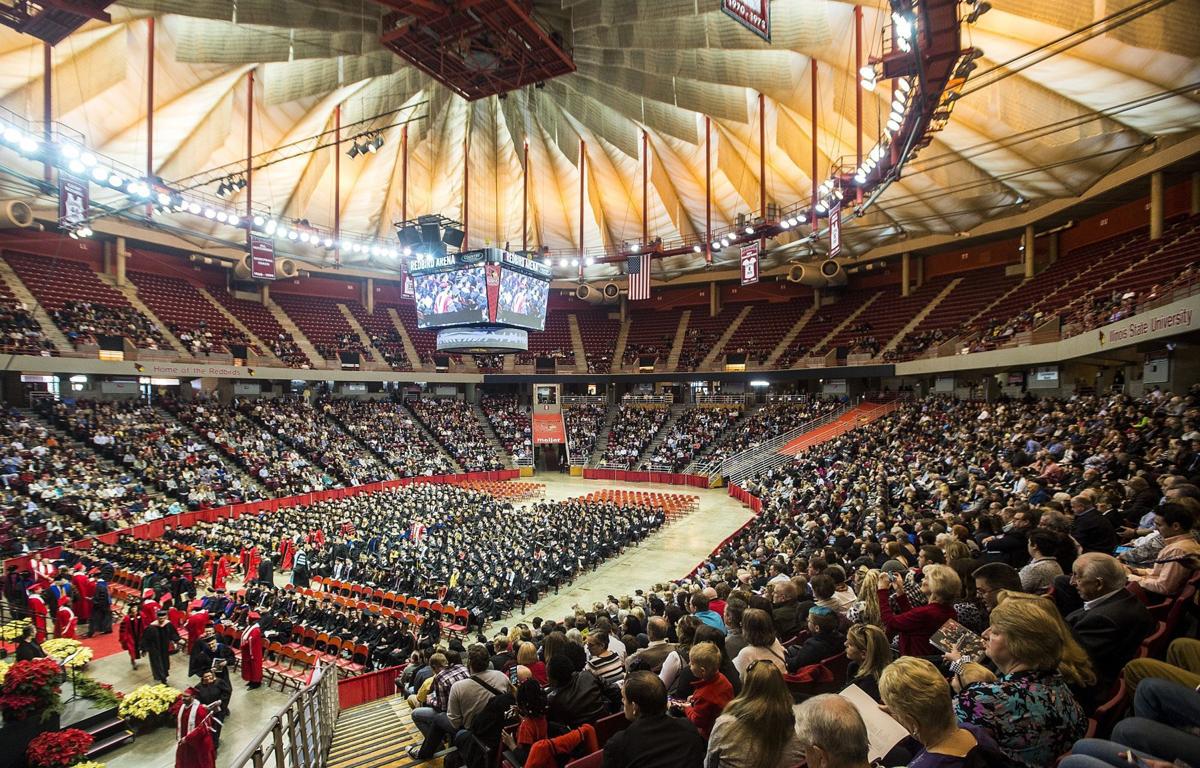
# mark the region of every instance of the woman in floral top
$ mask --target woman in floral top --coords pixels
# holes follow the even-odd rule
[[[1087,719],[1059,670],[1066,639],[1050,615],[1032,600],[1011,600],[1000,603],[991,613],[991,625],[985,634],[986,652],[1001,674],[994,683],[972,685],[959,694],[955,702],[956,715],[961,723],[980,726],[988,731],[1005,754],[1018,764],[1035,768],[1054,764],[1057,757],[1068,752],[1075,741],[1085,735]]]

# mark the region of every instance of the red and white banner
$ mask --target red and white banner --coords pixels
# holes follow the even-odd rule
[[[562,415],[558,413],[534,413],[532,420],[533,443],[537,445],[550,444],[561,444],[565,442],[565,428]]]
[[[67,173],[59,171],[59,226],[65,230],[74,230],[86,225],[90,202],[88,182]]]
[[[275,280],[275,257],[273,240],[268,236],[257,233],[250,233],[250,251],[251,273],[252,277],[257,280]]]
[[[486,286],[486,290],[488,306],[488,316],[489,322],[495,323],[497,318],[501,278],[501,264],[485,264]]]
[[[721,6],[723,12],[730,16],[747,28],[767,41],[771,41],[770,20],[770,0],[722,0]]]
[[[413,299],[415,295],[413,282],[413,278],[410,272],[410,264],[406,261],[401,261],[401,294],[402,298]]]
[[[759,269],[760,265],[759,254],[759,243],[755,242],[741,246],[740,252],[741,274],[741,285],[750,285],[759,282]]]
[[[841,203],[838,201],[831,206],[829,212],[829,226],[830,246],[828,256],[830,258],[836,258],[840,253],[841,246],[840,231],[841,220],[840,222]]]

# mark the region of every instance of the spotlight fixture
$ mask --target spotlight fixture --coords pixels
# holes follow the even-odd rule
[[[991,4],[985,0],[980,1],[982,2],[977,2],[974,8],[966,18],[966,23],[973,24],[977,22],[979,17],[991,10]]]
[[[360,149],[358,143],[352,143],[351,148],[347,151],[347,155],[352,159],[357,157],[360,153]]]
[[[700,245],[694,245],[693,248],[693,252],[697,253],[701,253],[702,249]]]
[[[385,142],[382,134],[378,133],[375,138],[371,145],[371,151],[373,152],[377,151],[383,147]]]

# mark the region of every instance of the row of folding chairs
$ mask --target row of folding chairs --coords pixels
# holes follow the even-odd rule
[[[385,615],[434,614],[437,618],[444,632],[454,635],[466,635],[469,618],[469,610],[426,598],[418,598],[355,583],[317,577],[313,577],[311,582],[316,591],[337,596],[355,602],[345,604],[361,608],[382,608]],[[394,613],[387,614],[387,608]]]

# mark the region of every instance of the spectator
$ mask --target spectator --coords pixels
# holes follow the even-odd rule
[[[884,669],[892,662],[893,654],[883,630],[877,626],[864,624],[856,624],[851,626],[846,635],[845,649],[849,663],[847,676],[850,684],[857,686],[877,701],[881,701],[878,685],[879,679]]]
[[[705,742],[690,721],[667,715],[667,692],[661,680],[654,673],[639,671],[629,675],[622,690],[624,713],[630,724],[627,728],[613,735],[604,746],[603,768],[701,768],[705,755]]]
[[[804,760],[803,750],[796,732],[792,696],[776,666],[765,662],[755,662],[749,668],[744,678],[741,692],[716,720],[709,739],[706,765],[722,768],[790,768]]]
[[[764,609],[747,609],[743,615],[743,633],[746,644],[734,659],[734,664],[740,677],[744,677],[751,664],[760,660],[769,661],[777,667],[781,674],[787,672],[784,648],[777,637],[770,616]]]
[[[693,680],[693,691],[682,707],[687,718],[692,722],[703,737],[707,739],[717,718],[725,707],[734,697],[733,687],[729,681],[720,671],[722,656],[720,649],[712,642],[702,642],[692,647],[689,659],[689,666]]]
[[[851,703],[836,694],[824,694],[807,699],[796,708],[796,733],[808,767],[815,768],[869,768],[868,754],[869,745],[866,727],[861,716]]]
[[[948,620],[957,616],[953,605],[961,591],[961,582],[955,572],[947,566],[934,564],[926,567],[919,591],[929,600],[925,606],[911,607],[901,581],[896,576],[885,582],[881,577],[878,595],[882,622],[887,630],[898,634],[900,651],[903,655],[922,656],[932,655],[936,652],[929,642],[930,637]],[[894,589],[898,609],[894,614],[889,600],[888,585]]]

